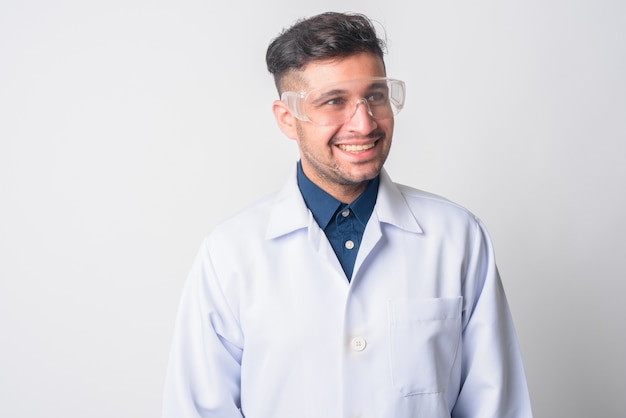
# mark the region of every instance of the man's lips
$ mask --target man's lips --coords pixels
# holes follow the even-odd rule
[[[342,150],[348,152],[359,152],[368,150],[374,147],[377,144],[374,142],[372,143],[354,145],[356,144],[338,144],[337,146]]]
[[[345,152],[353,153],[357,153],[367,151],[375,147],[379,140],[383,139],[384,134],[377,132],[373,132],[368,135],[364,137],[341,138],[339,137],[334,140],[334,145],[340,149]]]

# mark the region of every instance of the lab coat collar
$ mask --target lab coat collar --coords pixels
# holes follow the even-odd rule
[[[307,228],[310,224],[312,217],[298,188],[295,168],[283,188],[279,191],[274,201],[266,236],[267,239],[274,239],[300,229]],[[417,233],[423,232],[399,188],[390,178],[384,168],[380,175],[380,182],[377,200],[374,210],[379,222],[386,223],[410,232]]]
[[[377,215],[380,222],[390,224],[409,232],[418,233],[423,233],[423,232],[414,214],[408,204],[398,185],[392,181],[385,169],[383,168],[380,175],[380,183],[377,201],[374,211]]]
[[[271,210],[269,223],[266,235],[266,239],[273,239],[300,229],[304,229],[308,226],[310,213],[300,192],[297,183],[296,169],[294,168],[286,183],[278,193],[274,201],[274,205]]]

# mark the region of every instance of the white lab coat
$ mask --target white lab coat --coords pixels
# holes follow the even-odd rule
[[[463,208],[437,196],[393,183],[383,170],[376,205],[366,228],[351,279],[349,283],[326,237],[307,208],[297,186],[295,172],[280,192],[218,225],[202,245],[183,290],[164,392],[164,418],[220,417],[273,418],[416,418],[524,418],[532,416],[523,367],[507,302],[496,267],[492,246],[481,222]]]

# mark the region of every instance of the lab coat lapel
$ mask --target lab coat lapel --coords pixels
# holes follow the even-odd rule
[[[297,184],[297,178],[295,170],[294,170],[281,190],[276,196],[266,234],[266,239],[274,239],[301,229],[307,229],[307,236],[313,248],[323,260],[328,263],[335,272],[347,283],[343,270],[339,261],[323,231],[318,225],[305,203]]]
[[[422,233],[422,230],[397,185],[392,182],[385,169],[382,169],[380,176],[380,182],[376,205],[366,227],[357,256],[354,269],[353,278],[356,279],[361,266],[374,249],[382,237],[381,223],[389,224],[412,233]]]

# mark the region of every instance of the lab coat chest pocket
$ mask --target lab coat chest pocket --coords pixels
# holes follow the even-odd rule
[[[445,390],[459,349],[461,334],[461,322],[462,296],[451,298],[415,299],[396,299],[389,301],[388,307],[390,327],[390,351],[391,373],[393,386],[405,396],[441,392]]]

